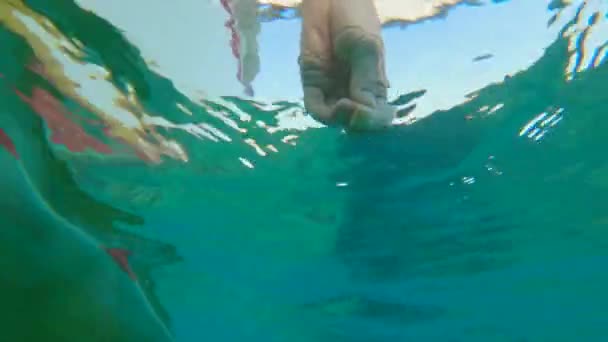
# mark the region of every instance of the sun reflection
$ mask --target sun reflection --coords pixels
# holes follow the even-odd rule
[[[550,129],[557,125],[562,119],[563,108],[558,108],[551,113],[547,112],[543,112],[538,115],[531,120],[523,126],[519,133],[519,137],[525,136],[535,141],[539,141],[548,133]]]
[[[592,68],[597,68],[605,59],[608,36],[608,23],[605,19],[608,12],[608,2],[601,0],[583,1],[576,9],[576,13],[574,18],[570,24],[564,31],[563,36],[569,40],[570,59],[565,71],[566,80],[572,80],[578,72],[580,73]],[[560,9],[557,15],[561,15],[562,11],[571,11],[572,7],[565,7]]]

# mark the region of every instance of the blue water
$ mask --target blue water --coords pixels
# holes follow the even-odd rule
[[[27,5],[53,22],[63,34],[79,39],[88,51],[83,58],[113,70],[112,82],[126,94],[130,83],[146,108],[180,124],[189,119],[174,109],[178,101],[232,138],[230,143],[204,144],[191,133],[160,128],[158,132],[186,146],[188,163],[165,155],[161,164],[146,163],[94,125],[78,121],[85,131],[114,148],[111,154],[69,151],[65,144],[53,140],[54,125],[14,92],[14,88],[31,97],[40,86],[79,116],[95,118],[95,113],[80,105],[58,85],[28,68],[36,51],[24,38],[5,27],[0,33],[11,52],[0,58],[0,92],[4,105],[0,129],[13,141],[19,160],[5,147],[0,153],[3,174],[2,241],[4,278],[0,290],[3,306],[0,327],[12,341],[128,341],[149,331],[148,339],[154,342],[164,326],[176,341],[598,341],[605,340],[608,278],[601,267],[608,261],[607,208],[608,162],[603,153],[608,121],[604,114],[608,98],[604,89],[608,74],[601,43],[597,50],[596,67],[581,68],[569,80],[566,74],[573,52],[580,51],[584,34],[572,51],[567,38],[559,35],[534,64],[498,83],[482,87],[469,101],[383,133],[349,135],[327,128],[271,134],[253,122],[238,122],[249,130],[244,136],[228,129],[211,113],[222,111],[235,120],[243,112],[272,126],[278,115],[301,110],[301,104],[288,101],[271,106],[236,96],[196,103],[178,92],[169,81],[146,67],[134,46],[114,27],[72,3],[31,1]],[[109,247],[129,250],[129,264],[138,278],[134,282],[102,249]],[[251,137],[261,146],[276,145],[280,152],[262,157],[244,142]],[[563,27],[564,32],[578,20],[584,23],[592,9],[581,6],[577,16]],[[401,97],[399,104],[405,108],[423,93],[413,91]],[[280,141],[290,133],[298,135],[295,147]],[[606,21],[605,14],[590,18],[590,24]],[[251,162],[253,169],[238,160],[238,156]]]

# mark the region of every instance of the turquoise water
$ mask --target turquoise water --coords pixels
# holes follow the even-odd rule
[[[605,339],[608,278],[602,270],[608,259],[608,162],[601,147],[608,142],[606,117],[608,66],[605,61],[606,42],[591,53],[594,65],[565,76],[572,60],[582,66],[583,33],[573,48],[561,33],[532,66],[470,95],[470,100],[407,125],[376,134],[346,135],[330,128],[269,132],[264,127],[276,125],[280,115],[302,109],[298,102],[286,101],[271,104],[234,96],[195,102],[179,92],[171,82],[148,67],[135,46],[110,23],[68,1],[6,2],[31,16],[47,17],[62,34],[82,43],[84,54],[77,58],[111,70],[110,82],[127,95],[131,85],[144,109],[182,125],[196,117],[223,132],[231,141],[211,144],[184,130],[156,128],[161,135],[180,143],[188,154],[187,163],[167,152],[160,163],[149,162],[133,145],[108,133],[111,126],[53,77],[51,63],[41,72],[35,60],[44,65],[45,57],[0,7],[4,25],[0,37],[6,53],[0,57],[0,95],[2,99],[0,164],[3,172],[2,229],[1,330],[9,341],[432,341],[601,341]],[[566,33],[576,22],[605,23],[607,15],[584,6],[561,30]],[[275,145],[280,153],[259,154],[246,143],[249,138],[260,146]],[[404,109],[425,92],[411,91],[397,101]],[[112,258],[107,249],[129,257],[128,265]],[[248,132],[226,129],[230,119]],[[298,135],[294,146],[282,142],[284,136]],[[174,103],[183,103],[194,116],[178,111]],[[238,121],[244,112],[255,120]],[[153,143],[154,135],[143,135]]]

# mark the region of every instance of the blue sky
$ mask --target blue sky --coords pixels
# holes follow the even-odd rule
[[[387,53],[386,57],[388,76],[392,86],[389,92],[390,97],[420,89],[428,89],[428,94],[418,101],[417,115],[423,116],[437,109],[446,109],[463,101],[466,93],[503,79],[505,75],[527,68],[542,55],[543,49],[556,39],[557,31],[570,16],[565,16],[559,23],[548,30],[547,23],[552,13],[547,11],[548,0],[512,0],[501,4],[491,4],[479,7],[461,6],[450,11],[447,18],[410,25],[406,29],[388,28],[383,31]],[[242,87],[236,80],[236,62],[229,49],[230,32],[223,26],[228,16],[217,0],[134,0],[127,2],[116,0],[80,0],[82,6],[91,9],[125,31],[127,35],[141,50],[145,57],[158,63],[158,71],[171,78],[184,93],[200,98],[201,91],[208,96],[231,95],[243,96]],[[258,39],[261,62],[261,71],[253,84],[258,100],[298,100],[301,96],[297,60],[299,51],[300,19],[263,23]],[[494,54],[493,58],[474,63],[473,58],[483,54]],[[133,20],[132,13],[139,13],[137,20]],[[599,5],[605,0],[596,0]]]

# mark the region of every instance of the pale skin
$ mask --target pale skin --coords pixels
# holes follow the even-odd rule
[[[303,0],[301,5],[302,17],[301,50],[299,60],[300,72],[304,96],[304,104],[307,111],[315,118],[326,125],[343,127],[348,130],[354,131],[383,129],[390,126],[395,116],[395,110],[387,102],[387,90],[389,83],[386,77],[384,55],[384,45],[381,35],[381,24],[373,0]]]

